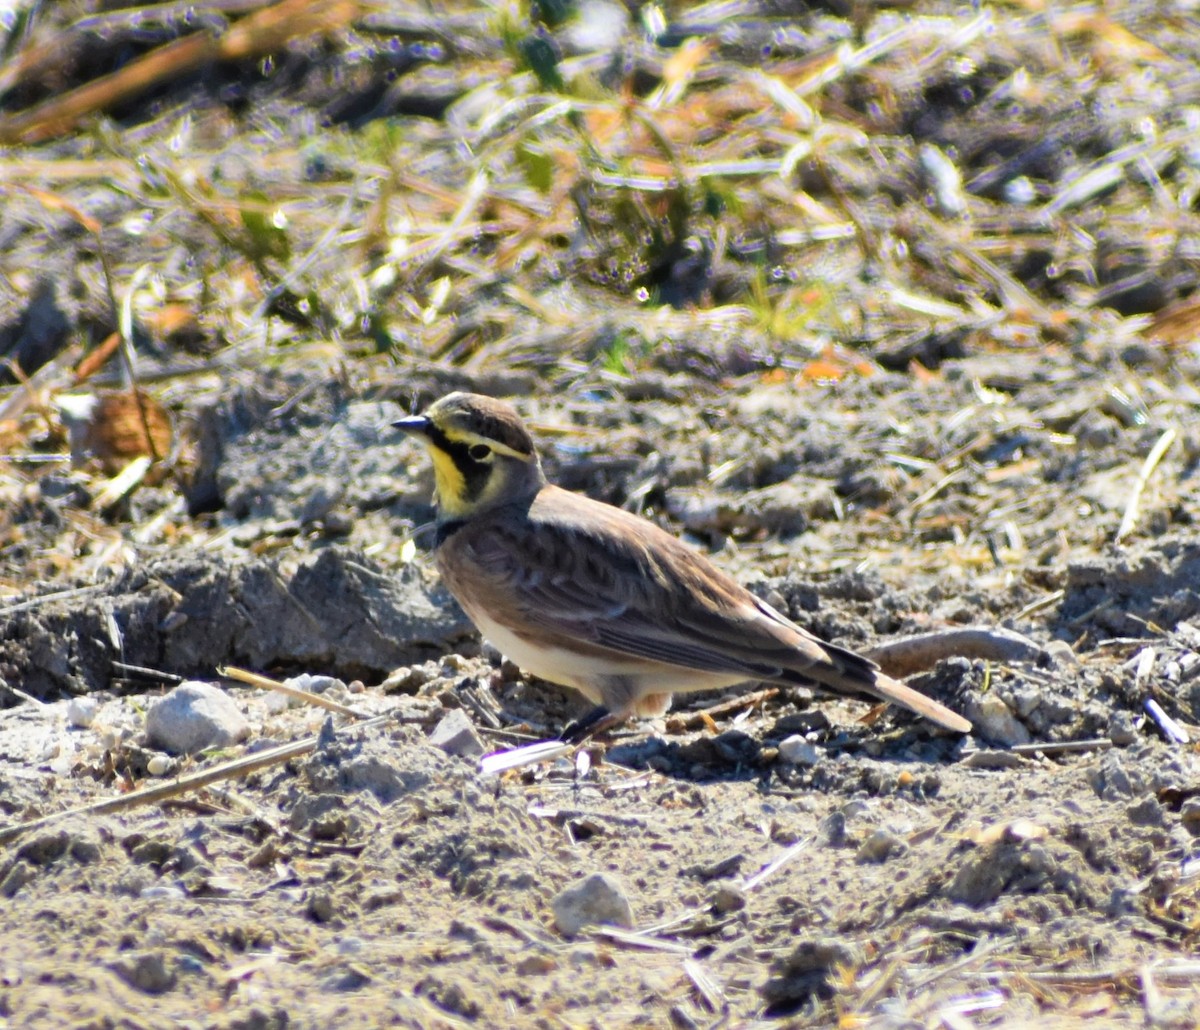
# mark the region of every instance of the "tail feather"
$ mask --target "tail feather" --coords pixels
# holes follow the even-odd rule
[[[970,733],[973,727],[970,721],[940,703],[899,681],[879,672],[875,672],[872,684],[864,686],[869,692],[883,700],[906,708],[946,729],[963,734]]]
[[[803,681],[816,682],[838,692],[860,696],[867,696],[908,709],[944,728],[959,733],[970,733],[973,728],[969,721],[942,704],[878,670],[870,661],[854,655],[858,661],[852,664],[808,666],[797,678]]]

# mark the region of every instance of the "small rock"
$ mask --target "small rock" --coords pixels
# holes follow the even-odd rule
[[[778,745],[779,758],[784,761],[796,765],[811,766],[815,765],[820,761],[821,753],[817,747],[797,734],[784,738]]]
[[[1126,808],[1126,814],[1132,823],[1143,826],[1165,826],[1165,818],[1163,808],[1154,795],[1150,794]]]
[[[1088,779],[1096,793],[1105,800],[1113,801],[1132,797],[1144,788],[1143,778],[1137,773],[1130,774],[1115,751],[1108,751],[1088,771]]]
[[[720,884],[714,892],[711,903],[713,911],[718,914],[726,914],[744,909],[748,900],[744,891],[730,884]]]
[[[367,943],[363,938],[351,935],[341,938],[337,943],[336,948],[339,955],[351,957],[361,955],[369,949]]]
[[[20,891],[23,886],[36,878],[36,872],[33,866],[24,861],[16,861],[0,882],[0,896],[7,898],[12,898]]]
[[[453,677],[458,673],[465,671],[468,667],[470,661],[465,656],[455,653],[447,654],[442,660],[441,665],[441,674],[446,677]]]
[[[398,693],[409,694],[416,694],[418,689],[436,677],[438,673],[439,664],[431,660],[422,664],[398,669],[388,676],[381,685],[382,691],[386,694]]]
[[[839,810],[840,813],[843,818],[843,832],[845,822],[854,819],[860,818],[870,813],[870,807],[865,801],[855,798],[844,803]]]
[[[1011,746],[1031,742],[1031,735],[1024,725],[1020,723],[1003,700],[994,694],[985,694],[972,708],[970,715],[979,736],[994,742]]]
[[[1026,759],[1022,758],[1020,754],[1002,750],[990,749],[980,749],[969,754],[961,763],[965,768],[988,769],[999,769],[1018,768],[1027,763]]]
[[[860,846],[856,855],[857,861],[864,863],[881,863],[894,856],[903,853],[908,847],[899,837],[883,828],[878,828],[872,832]]]
[[[72,838],[69,844],[69,854],[78,863],[84,865],[90,864],[98,860],[101,856],[101,850],[99,845],[96,841],[86,837],[79,836]]]
[[[146,715],[146,731],[150,745],[171,753],[193,754],[211,746],[225,746],[245,740],[250,735],[250,726],[242,712],[223,690],[209,683],[190,681],[178,686],[151,707]]]
[[[1108,725],[1108,737],[1116,747],[1126,747],[1134,743],[1137,739],[1137,729],[1134,718],[1130,712],[1118,710],[1111,714]]]
[[[284,680],[284,684],[295,689],[314,694],[323,694],[331,690],[345,690],[346,686],[343,681],[334,677],[325,675],[314,675],[306,673]]]
[[[430,735],[429,742],[449,754],[462,757],[476,757],[483,754],[485,749],[477,734],[473,725],[463,710],[454,708],[439,722]]]
[[[1016,685],[1011,691],[1011,705],[1021,719],[1028,719],[1039,706],[1042,699],[1042,689],[1030,685]]]
[[[1044,654],[1048,655],[1054,665],[1060,668],[1078,667],[1081,663],[1079,659],[1075,654],[1070,644],[1065,641],[1056,640],[1046,643],[1043,647]]]
[[[561,891],[551,902],[557,929],[564,935],[572,936],[579,933],[583,927],[593,924],[609,924],[630,928],[633,924],[631,907],[619,882],[611,875],[594,872]]]
[[[1181,808],[1180,815],[1183,825],[1193,832],[1200,832],[1200,798],[1194,797],[1184,801]]]
[[[154,754],[147,760],[147,771],[150,776],[164,776],[171,775],[178,768],[178,762],[174,759],[164,754]]]
[[[293,696],[276,691],[268,691],[263,700],[263,705],[268,715],[277,715],[294,707],[299,707],[304,704],[302,700]]]
[[[130,985],[149,994],[162,994],[174,986],[176,979],[174,971],[169,969],[162,954],[158,952],[149,952],[128,956],[113,964],[112,968],[120,978]]]
[[[68,725],[74,728],[86,728],[91,726],[99,709],[99,705],[95,698],[88,696],[70,698],[67,707],[67,717]]]
[[[328,891],[319,888],[314,890],[309,894],[306,905],[306,913],[315,923],[326,923],[333,919],[335,911],[332,899]]]

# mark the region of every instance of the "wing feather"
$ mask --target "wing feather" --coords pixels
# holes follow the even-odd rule
[[[820,640],[759,599],[677,539],[634,515],[548,485],[525,510],[464,525],[442,542],[438,564],[451,591],[461,599],[473,598],[482,610],[518,635],[535,631],[541,641],[569,649],[582,644],[597,653],[633,657],[704,672],[790,682],[814,681],[838,692],[871,697],[899,704],[957,732],[970,732],[971,724],[939,703],[882,674],[871,660]]]
[[[873,667],[866,659],[823,644],[757,598],[686,545],[643,520],[617,509],[598,505],[556,488],[545,488],[524,519],[495,520],[476,532],[469,526],[446,541],[457,551],[455,567],[469,561],[473,592],[485,591],[503,605],[488,605],[493,612],[510,607],[514,626],[535,624],[550,633],[583,640],[616,653],[716,673],[735,673],[762,679],[792,678],[791,674],[849,673],[861,665],[863,673]]]

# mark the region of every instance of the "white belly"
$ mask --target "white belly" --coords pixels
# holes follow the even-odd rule
[[[595,703],[605,703],[604,683],[609,680],[621,679],[637,685],[639,694],[688,692],[721,688],[745,681],[746,677],[735,673],[712,673],[650,661],[633,656],[627,657],[600,658],[558,648],[535,647],[499,623],[476,612],[470,614],[484,637],[524,671],[551,682],[573,687]]]

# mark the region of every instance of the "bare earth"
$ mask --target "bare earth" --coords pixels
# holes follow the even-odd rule
[[[593,59],[580,39],[463,3],[439,19],[396,2],[265,60],[233,61],[115,106],[114,121],[26,140],[4,119],[0,345],[23,368],[0,391],[0,814],[0,1028],[160,1028],[946,1026],[1200,1025],[1200,536],[1200,361],[1196,348],[1196,71],[1200,37],[1132,4],[1126,20],[937,7],[786,15],[769,6],[668,10],[658,36],[619,7],[623,64]],[[680,699],[667,717],[624,727],[581,751],[491,776],[429,738],[457,710],[488,752],[554,736],[584,702],[523,675],[475,635],[430,569],[428,461],[387,423],[456,387],[511,397],[531,422],[553,481],[640,512],[693,544],[816,633],[863,651],[976,723],[970,738],[944,734],[901,712],[760,685]],[[99,421],[72,447],[69,394],[119,389],[117,363],[83,374],[78,363],[117,328],[128,291],[140,382],[176,426],[169,472],[103,496],[130,454],[109,455]],[[42,20],[28,45],[85,24],[62,68],[0,65],[5,118],[157,46],[156,26],[86,22],[102,5],[67,3]],[[221,683],[249,721],[246,741],[178,757],[147,742],[145,714],[181,677]],[[552,904],[560,892],[593,873],[610,873],[629,903],[630,925],[561,930]],[[304,682],[348,716],[219,677],[225,665]],[[564,86],[511,62],[546,37],[562,48]],[[260,769],[147,799],[141,793],[256,754]],[[957,159],[964,182],[938,185],[924,142]],[[99,221],[110,271],[101,267],[88,217]],[[928,633],[915,652],[886,647]]]

